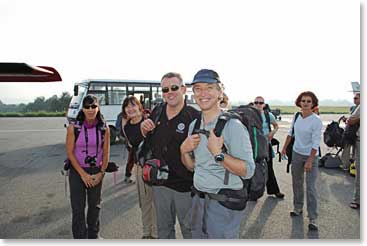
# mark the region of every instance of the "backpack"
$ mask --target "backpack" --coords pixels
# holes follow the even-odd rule
[[[339,128],[339,123],[335,121],[333,121],[329,124],[328,124],[323,134],[324,139],[324,143],[329,147],[342,147],[342,138],[344,130],[340,127]]]
[[[266,105],[267,105],[265,109],[264,107],[264,113],[267,125],[268,125],[269,133],[271,132],[271,126],[270,117],[269,113],[271,112],[270,107],[267,103]],[[280,141],[273,137],[271,140],[271,146],[276,146],[277,152],[276,150],[276,154],[278,154],[279,158],[279,163],[280,161],[281,163]],[[272,158],[272,156],[269,156],[269,158]]]
[[[293,146],[295,141],[294,130],[294,124],[295,124],[297,119],[301,113],[302,112],[297,112],[294,117],[292,128],[292,133],[291,140],[286,149],[286,153],[288,161],[287,164],[286,171],[288,174],[290,170],[290,166],[292,162],[292,158]]]
[[[357,137],[357,135],[356,134],[360,126],[359,122],[358,124],[350,125],[346,125],[345,129],[342,135],[342,146],[345,147],[345,145],[349,144],[350,145],[354,145],[356,141]]]
[[[235,109],[227,111],[220,115],[214,129],[214,132],[217,137],[220,136],[225,125],[230,119],[238,119],[248,130],[252,147],[255,164],[255,172],[252,178],[244,180],[241,178],[244,184],[243,188],[247,191],[247,200],[256,200],[261,197],[264,193],[267,180],[267,165],[265,160],[268,158],[268,145],[266,137],[263,135],[262,126],[262,120],[260,111],[254,107],[249,105],[243,105]],[[197,133],[200,127],[201,122],[197,120],[194,127],[193,133]],[[226,169],[224,181],[224,184],[228,184],[229,173]],[[222,152],[227,152],[227,149],[223,146]]]
[[[148,134],[145,140],[141,142],[138,148],[137,153],[137,158],[138,162],[142,167],[142,174],[143,172],[142,178],[145,183],[151,186],[156,185],[163,185],[168,178],[169,172],[168,166],[163,160],[157,159],[152,159],[152,152],[150,148],[149,148],[152,132]],[[164,109],[165,103],[160,103],[153,109],[154,115],[153,121],[156,126],[161,116]]]

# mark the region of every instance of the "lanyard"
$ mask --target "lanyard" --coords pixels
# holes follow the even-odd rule
[[[85,150],[87,157],[88,155],[88,132],[86,127],[84,126],[86,125],[83,125],[85,134],[86,152]],[[96,154],[95,156],[99,155],[98,154],[98,149],[99,141],[98,130],[97,126],[95,127],[96,131]]]

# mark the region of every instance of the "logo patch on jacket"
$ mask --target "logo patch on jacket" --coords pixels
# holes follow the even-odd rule
[[[177,126],[176,132],[183,134],[184,133],[185,125],[184,123],[179,123]]]

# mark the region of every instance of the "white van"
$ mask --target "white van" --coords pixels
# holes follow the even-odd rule
[[[121,111],[122,103],[126,96],[133,95],[140,100],[145,109],[151,109],[158,103],[163,102],[162,93],[160,85],[160,81],[148,80],[123,80],[101,79],[88,79],[74,85],[74,94],[68,108],[67,117],[68,123],[75,121],[78,113],[82,108],[82,101],[87,94],[93,94],[98,98],[100,105],[101,111],[106,121],[110,128],[111,136],[111,144],[116,143],[116,138],[119,134],[119,130],[115,128],[117,116]],[[191,89],[189,88],[186,98],[188,103],[193,103]]]

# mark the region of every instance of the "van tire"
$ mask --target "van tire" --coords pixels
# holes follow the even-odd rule
[[[110,145],[112,145],[116,143],[116,136],[117,134],[116,129],[115,127],[110,125],[109,127],[110,129]]]

